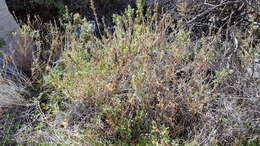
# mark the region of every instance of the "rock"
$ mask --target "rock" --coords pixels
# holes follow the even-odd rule
[[[23,38],[21,34],[18,30],[19,26],[15,20],[11,13],[10,13],[5,0],[1,0],[0,3],[0,57],[0,73],[4,76],[6,77],[6,75],[11,77],[16,80],[19,78],[20,71],[26,72],[31,69],[33,41],[29,37]],[[13,32],[15,32],[15,36],[14,34]]]
[[[6,4],[5,0],[1,0],[0,3],[0,38],[8,43],[9,40],[10,42],[11,32],[16,31],[19,27],[15,20],[9,11]]]
[[[2,74],[4,73],[9,74],[13,74],[15,69],[14,68],[14,64],[9,61],[6,61],[4,58],[11,56],[14,48],[13,46],[14,42],[14,38],[12,34],[12,32],[16,31],[19,27],[15,20],[9,11],[7,7],[6,2],[5,0],[1,0],[0,3],[0,41],[1,39],[0,48],[0,73]]]

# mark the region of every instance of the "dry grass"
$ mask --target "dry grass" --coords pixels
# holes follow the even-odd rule
[[[18,93],[20,89],[20,87],[19,87],[13,82],[6,79],[0,78],[0,107],[5,107],[17,105],[22,105],[24,104],[23,99],[23,97]]]

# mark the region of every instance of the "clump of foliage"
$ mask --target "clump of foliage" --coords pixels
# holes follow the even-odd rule
[[[253,44],[254,38],[251,33],[243,39],[243,32],[233,29],[231,38],[224,38],[219,34],[203,37],[195,42],[190,38],[190,31],[185,31],[185,27],[178,28],[169,14],[158,14],[156,9],[146,11],[142,1],[138,0],[134,9],[129,6],[122,15],[113,15],[113,21],[115,25],[112,30],[108,28],[104,30],[104,34],[97,38],[90,30],[87,22],[78,14],[65,13],[62,25],[65,29],[63,33],[53,25],[47,25],[46,39],[47,45],[42,45],[42,41],[36,38],[37,42],[35,57],[32,70],[32,78],[33,84],[31,88],[33,99],[31,99],[33,112],[31,114],[34,120],[29,124],[23,124],[15,136],[17,143],[40,144],[97,145],[106,145],[110,144],[119,145],[237,145],[257,143],[257,133],[259,133],[259,123],[257,112],[260,106],[258,101],[259,95],[259,83],[256,78],[251,78],[247,75],[245,67],[251,64],[260,46]],[[79,27],[81,30],[79,34],[75,32]],[[236,41],[240,41],[240,46],[236,46]],[[50,49],[44,51],[45,46]],[[42,58],[45,62],[41,63]]]

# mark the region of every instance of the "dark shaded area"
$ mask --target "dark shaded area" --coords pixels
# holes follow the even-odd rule
[[[118,14],[122,12],[129,4],[133,4],[135,0],[94,0],[92,4],[90,0],[73,0],[75,1],[69,0],[59,0],[51,1],[41,0],[37,1],[35,0],[31,1],[25,0],[8,0],[7,2],[10,12],[12,12],[18,20],[20,20],[24,23],[26,23],[29,15],[31,20],[35,19],[34,16],[38,16],[43,22],[49,22],[55,20],[57,21],[59,18],[63,13],[62,12],[66,6],[68,7],[69,11],[75,13],[79,13],[83,16],[90,20],[96,19],[95,18],[95,16],[93,12],[93,7],[94,7],[99,20],[100,22],[104,18],[105,22],[107,23],[111,23],[112,19],[112,17],[111,19],[112,14]]]
[[[38,16],[43,20],[41,21],[48,22],[57,19],[58,19],[59,13],[59,9],[57,6],[57,5],[42,3],[38,3],[33,1],[23,0],[8,0],[7,2],[6,0],[9,9],[19,21],[26,23],[28,19],[29,16],[31,20],[34,19],[34,16]]]

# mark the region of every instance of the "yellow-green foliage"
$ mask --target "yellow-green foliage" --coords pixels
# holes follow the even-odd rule
[[[187,35],[183,30],[177,33],[176,38],[172,37],[175,31],[170,34],[165,33],[169,28],[174,27],[170,18],[167,14],[158,20],[157,12],[150,11],[144,16],[141,1],[138,1],[136,11],[130,7],[125,11],[124,15],[114,15],[115,30],[112,32],[106,31],[107,33],[99,39],[92,35],[86,36],[87,32],[82,34],[78,37],[71,34],[73,29],[67,26],[65,49],[58,65],[52,69],[46,78],[46,82],[54,87],[54,91],[47,97],[58,99],[67,99],[75,102],[83,100],[87,102],[95,103],[99,112],[97,117],[102,117],[105,119],[99,119],[107,126],[96,129],[105,132],[98,133],[104,137],[113,137],[109,142],[124,143],[137,143],[170,144],[170,137],[175,137],[184,132],[186,127],[180,122],[175,122],[179,116],[178,111],[181,107],[188,108],[183,111],[190,114],[191,119],[202,109],[202,104],[208,99],[210,90],[206,82],[202,83],[206,76],[205,71],[207,68],[206,58],[207,52],[198,52],[194,62],[189,62],[186,57],[188,52],[184,49],[188,41]],[[183,71],[192,76],[184,76],[182,80],[178,80],[177,73],[187,66],[187,62],[194,71]],[[193,100],[194,97],[199,97],[200,101]],[[182,101],[188,101],[184,104],[180,105]],[[73,16],[79,19],[79,15]],[[119,135],[120,139],[114,139]],[[169,44],[169,39],[173,40]],[[80,27],[86,27],[84,24]],[[89,48],[85,48],[87,44]]]

